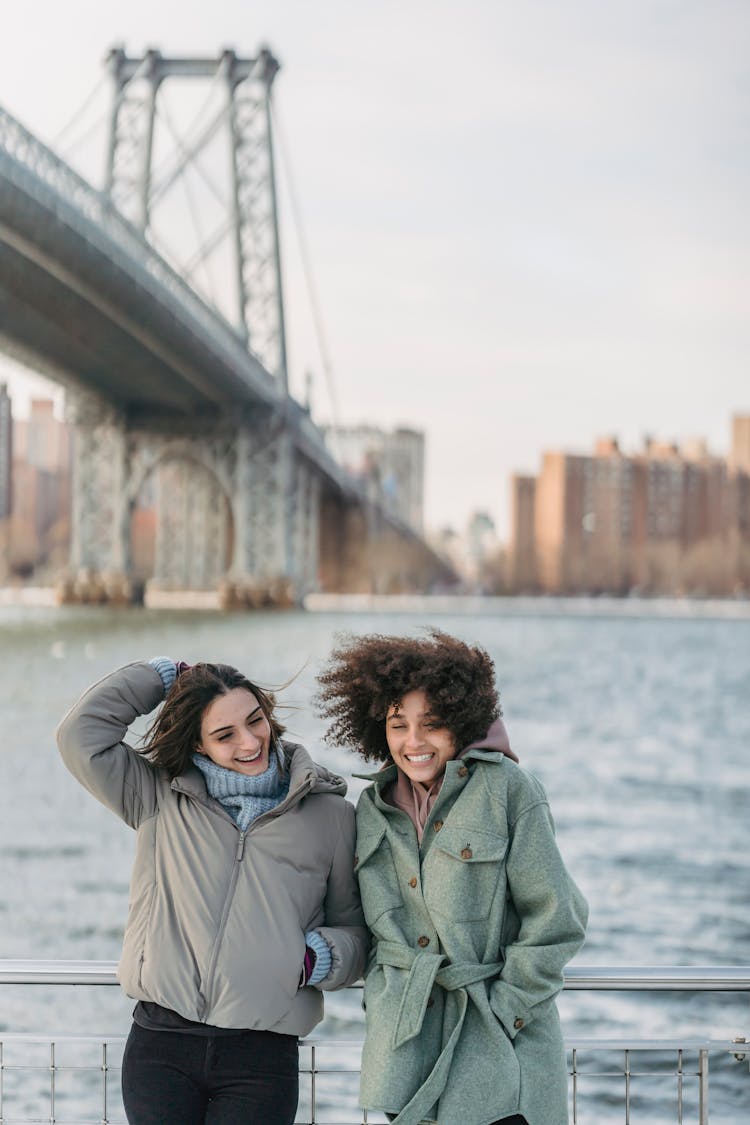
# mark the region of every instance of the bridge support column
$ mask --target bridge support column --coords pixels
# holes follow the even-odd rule
[[[222,588],[222,602],[227,607],[285,606],[298,603],[307,591],[318,588],[320,480],[312,465],[294,450],[290,431],[278,421],[264,426],[244,424],[239,427],[234,448],[236,456],[232,505],[234,516],[234,548],[231,568]]]
[[[293,451],[289,434],[281,422],[273,420],[263,425],[243,423],[238,427],[235,443],[235,461],[232,505],[234,516],[234,547],[231,568],[221,590],[223,604],[228,608],[294,604],[298,597],[294,575],[289,565],[288,528],[288,495]]]
[[[157,589],[197,590],[215,588],[225,573],[230,537],[230,523],[227,501],[217,480],[207,471],[188,461],[162,463],[157,472],[157,510],[155,572],[150,584]]]
[[[295,574],[300,598],[306,594],[317,590],[319,583],[321,486],[319,477],[307,460],[300,458],[296,462],[295,480],[293,485],[296,502],[292,508],[293,522],[290,532],[290,536]]]
[[[64,577],[58,589],[60,602],[101,602],[126,603],[132,599],[133,591],[130,579],[128,472],[129,446],[125,424],[115,411],[92,396],[78,395],[70,399],[70,413],[75,424],[70,572]]]

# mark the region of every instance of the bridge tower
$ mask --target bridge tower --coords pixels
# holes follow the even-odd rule
[[[181,419],[152,419],[145,434],[134,432],[132,422],[89,395],[69,397],[78,436],[74,469],[72,572],[103,576],[111,597],[126,587],[130,567],[128,533],[135,483],[144,478],[144,464],[157,476],[156,587],[214,586],[222,578],[240,599],[251,599],[258,588],[275,588],[274,598],[296,596],[317,584],[318,497],[316,476],[293,454],[284,423],[291,401],[289,397],[271,94],[279,64],[267,47],[248,59],[226,49],[218,58],[168,57],[153,49],[136,58],[115,47],[106,61],[114,85],[104,188],[115,208],[160,252],[154,212],[169,210],[168,194],[202,155],[221,153],[228,190],[213,230],[178,272],[192,285],[199,266],[220,250],[224,277],[231,276],[229,311],[218,309],[250,352],[274,378],[278,394],[278,410],[251,418],[224,418],[201,427]],[[195,121],[166,161],[155,168],[160,128],[165,131],[159,99],[164,86],[192,83],[214,92],[209,118]]]
[[[282,389],[287,391],[287,363],[271,102],[271,90],[280,65],[268,49],[263,47],[254,58],[240,58],[229,49],[216,58],[169,58],[152,49],[139,58],[127,56],[121,48],[111,50],[107,60],[114,88],[107,159],[105,189],[119,210],[148,238],[151,231],[154,208],[187,169],[223,132],[231,180],[223,220],[196,253],[200,262],[216,251],[218,242],[228,235],[234,254],[234,325],[263,366],[277,378]],[[219,83],[225,93],[218,108],[187,143],[179,142],[175,156],[155,177],[153,163],[159,90],[167,83],[192,81]]]

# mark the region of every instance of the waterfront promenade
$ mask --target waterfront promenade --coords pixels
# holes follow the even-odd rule
[[[725,604],[672,607],[672,616],[656,617],[651,603],[563,603],[522,601],[481,603],[473,613],[392,605],[389,610],[225,614],[17,605],[0,607],[0,689],[4,721],[0,802],[0,857],[3,873],[3,956],[14,959],[113,961],[119,954],[133,844],[133,834],[88,798],[64,771],[54,747],[54,727],[82,688],[120,663],[161,653],[189,660],[214,657],[235,663],[272,685],[288,684],[281,694],[287,726],[321,761],[351,778],[359,759],[323,746],[321,725],[309,707],[316,672],[339,631],[411,632],[431,623],[486,645],[495,660],[506,722],[522,763],[540,776],[553,799],[561,850],[592,905],[588,941],[572,970],[579,966],[731,966],[746,961],[750,901],[744,856],[750,811],[750,716],[745,702],[750,675],[750,629],[743,602],[732,617]],[[567,1038],[729,1040],[748,1032],[747,995],[706,992],[691,995],[596,991],[566,993],[560,1004]],[[9,1033],[123,1035],[131,1007],[117,988],[20,986],[3,988],[3,1029]],[[747,1067],[725,1052],[711,1060],[711,1125],[745,1125],[749,1092]],[[632,1122],[659,1125],[676,1121],[673,1081],[634,1080]],[[358,994],[330,996],[322,1038],[358,1040],[363,1030]],[[622,1122],[623,1077],[615,1105],[604,1092],[579,1120],[587,1125]],[[320,1077],[320,1121],[355,1120],[344,1116],[334,1077]],[[645,1116],[638,1099],[647,1095],[659,1116]],[[35,1056],[48,1078],[49,1058],[46,1048]],[[351,779],[350,795],[355,799],[361,783]]]

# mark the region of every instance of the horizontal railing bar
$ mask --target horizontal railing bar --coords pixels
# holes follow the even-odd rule
[[[743,1052],[750,1053],[750,1045],[732,1039],[678,1038],[655,1039],[613,1038],[566,1037],[566,1049],[589,1050],[685,1051],[700,1050]],[[62,1045],[73,1043],[78,1044],[92,1043],[113,1045],[124,1044],[127,1038],[125,1034],[91,1036],[70,1034],[54,1035],[47,1033],[17,1033],[7,1034],[0,1032],[0,1043],[52,1043]],[[300,1040],[300,1048],[312,1047],[329,1049],[340,1047],[361,1049],[362,1040],[354,1039],[337,1040],[324,1038],[305,1038]],[[99,1065],[66,1065],[63,1069],[100,1069]],[[316,1073],[333,1073],[328,1067],[315,1066]],[[301,1067],[302,1070],[310,1071],[310,1067]],[[343,1074],[349,1070],[341,1070]]]
[[[750,966],[744,965],[722,966],[679,966],[623,966],[619,967],[571,966],[566,970],[564,985],[565,990],[640,991],[750,991]]]
[[[622,967],[590,966],[571,966],[565,973],[564,986],[565,990],[608,991],[750,991],[750,966],[630,966]],[[117,963],[112,961],[34,960],[16,960],[0,959],[0,984],[89,985],[117,985],[116,973]]]
[[[0,984],[27,984],[72,985],[88,984],[109,986],[119,984],[116,977],[117,962],[111,961],[42,960],[15,960],[1,959],[0,964]]]
[[[617,1039],[566,1037],[566,1045],[568,1049],[574,1048],[579,1051],[594,1050],[600,1051],[619,1050],[660,1052],[710,1050],[708,1051],[728,1051],[736,1053],[747,1049],[746,1045],[729,1039],[695,1039],[689,1038],[649,1039],[621,1038]]]

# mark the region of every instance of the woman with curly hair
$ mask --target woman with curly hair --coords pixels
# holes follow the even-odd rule
[[[364,757],[381,765],[361,795],[357,810],[357,869],[364,913],[374,940],[365,980],[366,1035],[362,1061],[361,1105],[383,1111],[399,1125],[563,1125],[568,1121],[566,1061],[555,999],[563,984],[563,967],[583,943],[587,903],[566,870],[557,847],[546,795],[537,778],[519,767],[501,720],[493,663],[485,650],[433,629],[425,639],[375,635],[344,638],[319,679],[318,706],[331,723],[326,736],[333,744],[355,746]]]
[[[353,871],[354,809],[344,798],[345,782],[311,760],[304,748],[284,738],[273,697],[231,665],[205,663],[190,666],[164,658],[129,664],[94,684],[64,718],[57,733],[64,763],[87,790],[137,832],[128,921],[118,975],[125,992],[137,1001],[122,1066],[123,1101],[130,1125],[292,1125],[298,1101],[298,1039],[323,1018],[322,990],[338,989],[356,981],[364,968],[368,942]],[[124,741],[130,724],[160,706],[141,752]]]

